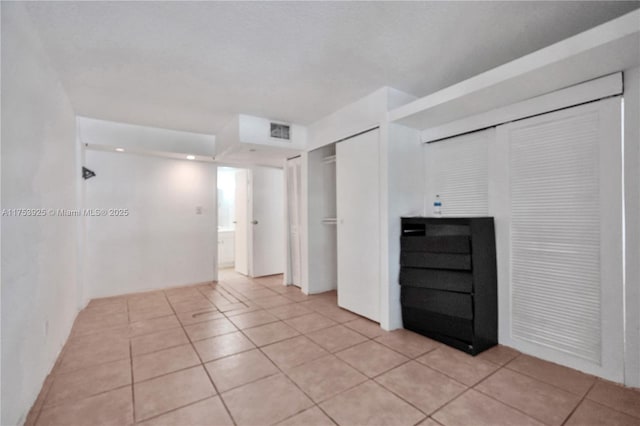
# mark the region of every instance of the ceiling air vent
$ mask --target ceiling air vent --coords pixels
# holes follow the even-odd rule
[[[290,140],[290,126],[285,124],[273,123],[273,121],[270,125],[270,137],[274,138],[286,140]]]

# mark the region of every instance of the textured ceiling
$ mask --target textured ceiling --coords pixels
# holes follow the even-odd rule
[[[418,96],[423,96],[607,21],[638,7],[639,2],[543,2],[154,2],[30,2],[27,6],[53,64],[56,68],[78,114],[97,118],[197,132],[215,133],[237,112],[304,124],[308,124],[382,86],[390,86]]]

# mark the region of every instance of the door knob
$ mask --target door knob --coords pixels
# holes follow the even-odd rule
[[[258,223],[258,221],[257,220],[253,220],[250,222],[254,225],[257,225]]]

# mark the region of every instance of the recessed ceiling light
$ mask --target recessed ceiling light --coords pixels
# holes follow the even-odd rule
[[[188,160],[195,160],[195,156],[193,155],[187,155],[186,158]]]
[[[124,149],[122,148],[115,148],[115,151],[120,152],[124,152]]]

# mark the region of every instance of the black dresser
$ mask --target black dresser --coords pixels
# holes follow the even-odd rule
[[[475,355],[497,344],[497,281],[494,220],[490,217],[458,218],[413,218],[402,218],[400,286],[403,323],[405,328],[437,340],[471,354]]]

